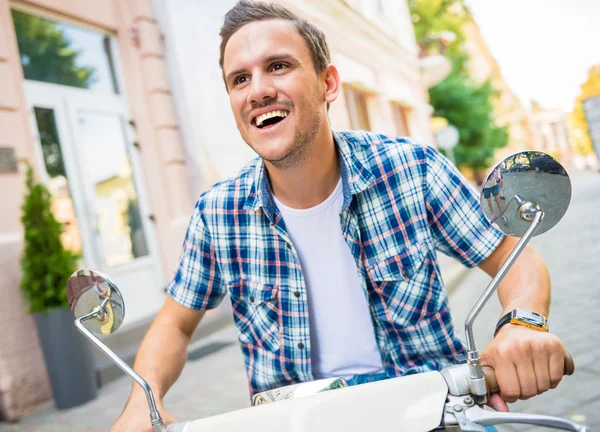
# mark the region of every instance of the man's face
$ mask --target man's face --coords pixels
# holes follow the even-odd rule
[[[315,71],[308,46],[291,21],[269,20],[247,24],[232,35],[225,48],[223,70],[230,99],[230,104],[241,136],[262,158],[281,168],[296,167],[303,159],[326,116],[323,79]]]

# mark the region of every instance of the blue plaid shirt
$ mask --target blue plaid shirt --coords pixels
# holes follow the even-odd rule
[[[453,328],[447,298],[436,257],[436,250],[455,258],[468,267],[476,266],[488,257],[502,240],[502,236],[484,218],[478,198],[458,171],[433,148],[416,144],[402,138],[394,139],[371,133],[356,131],[333,133],[341,164],[344,199],[340,219],[345,239],[356,261],[363,283],[364,294],[368,299],[383,367],[389,377],[440,369],[449,363],[464,348]],[[251,393],[313,379],[311,368],[311,345],[306,284],[298,256],[280,213],[273,200],[262,159],[256,159],[232,178],[218,184],[200,196],[191,219],[176,272],[169,286],[169,294],[183,306],[200,310],[215,308],[229,291],[239,340],[244,355]]]

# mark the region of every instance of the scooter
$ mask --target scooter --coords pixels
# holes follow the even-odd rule
[[[94,334],[106,335],[116,331],[123,322],[125,311],[123,298],[115,283],[98,271],[82,269],[75,272],[67,282],[67,298],[76,318],[75,326],[144,389],[150,410],[150,422],[155,432],[223,432],[227,431],[298,432],[389,430],[416,431],[444,430],[448,431],[483,432],[485,426],[504,424],[530,424],[561,430],[587,432],[587,427],[565,419],[541,415],[497,412],[485,405],[490,394],[499,391],[492,368],[482,367],[473,332],[473,322],[531,238],[547,231],[558,223],[567,210],[571,196],[571,183],[566,171],[556,160],[540,152],[525,151],[511,155],[496,165],[487,176],[486,181],[498,169],[502,174],[504,196],[509,197],[498,216],[482,195],[481,204],[485,215],[496,228],[508,235],[520,237],[520,241],[470,312],[465,322],[466,356],[461,362],[446,369],[349,387],[342,377],[319,380],[271,390],[254,395],[251,407],[207,418],[165,426],[157,409],[152,390],[146,381],[97,338]],[[565,356],[564,373],[570,375],[574,370],[573,358]],[[531,163],[541,156],[552,161],[541,167],[533,167]]]

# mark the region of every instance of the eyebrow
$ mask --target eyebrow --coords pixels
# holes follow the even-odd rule
[[[281,54],[276,54],[266,57],[263,62],[266,63],[271,63],[277,61],[291,61],[289,62],[300,63],[297,57],[291,54],[287,53]],[[238,75],[247,71],[247,68],[239,68],[229,73],[226,77],[226,81],[229,82],[233,77]]]

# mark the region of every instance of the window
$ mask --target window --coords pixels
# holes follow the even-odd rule
[[[410,114],[410,108],[397,103],[393,103],[392,106],[394,120],[396,131],[397,136],[409,136],[410,134],[409,122]]]
[[[56,218],[63,226],[63,232],[61,236],[62,243],[67,249],[82,253],[82,243],[80,230],[64,164],[63,155],[56,123],[54,110],[50,109],[35,107],[34,112],[43,153],[44,163],[49,180],[47,185],[52,197],[52,211]]]
[[[368,94],[352,86],[345,86],[345,93],[350,120],[351,127],[354,129],[371,130],[371,127],[368,112]]]
[[[12,14],[24,77],[28,80],[39,81],[111,93],[119,93],[114,67],[110,36],[96,31],[35,16],[13,9]]]

